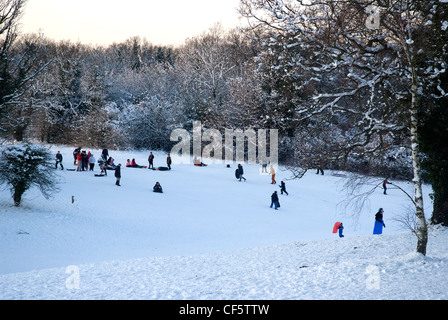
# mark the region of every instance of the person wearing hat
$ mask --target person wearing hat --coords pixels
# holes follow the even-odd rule
[[[380,208],[376,214],[375,217],[375,223],[374,227],[373,234],[382,234],[383,227],[386,227],[383,218],[383,212],[384,212],[383,208]]]

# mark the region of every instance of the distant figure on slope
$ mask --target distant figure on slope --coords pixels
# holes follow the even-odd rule
[[[381,207],[376,214],[375,217],[375,222],[374,227],[373,234],[382,234],[383,227],[386,227],[383,218],[383,213],[384,211]]]
[[[270,167],[271,183],[272,184],[276,184],[275,176],[276,174],[274,169],[272,165]]]
[[[344,237],[343,232],[344,227],[343,226],[342,222],[341,222],[338,228],[339,236],[340,238]]]
[[[239,181],[241,181],[241,179],[244,179],[245,182],[246,180],[246,178],[244,178],[243,173],[244,175],[244,171],[243,168],[241,164],[238,164],[238,173]]]
[[[161,186],[159,182],[156,182],[155,186],[153,188],[153,192],[159,193],[163,193],[162,187]]]
[[[119,165],[115,168],[115,173],[116,181],[115,185],[120,186],[122,185],[120,185],[121,175],[121,164],[117,164]]]
[[[278,210],[279,204],[279,200],[278,198],[277,191],[273,191],[275,192],[271,195],[271,203],[270,208],[274,207],[273,206],[274,204],[275,210]]]
[[[64,171],[64,168],[62,164],[63,158],[63,157],[59,150],[56,155],[56,160],[55,169],[59,168],[58,167],[58,163],[60,166],[62,171],[63,169]]]
[[[281,190],[281,194],[286,193],[286,195],[289,195],[287,191],[286,192],[286,187],[284,181],[281,181],[280,186]]]
[[[387,189],[387,184],[393,184],[387,180],[389,179],[387,177],[383,182],[383,191],[384,189],[383,193],[384,195],[388,194],[386,193]]]
[[[167,160],[167,164],[168,170],[172,170],[171,169],[172,160],[169,153],[167,156],[166,162]]]
[[[324,172],[322,168],[323,167],[323,163],[321,158],[319,157],[318,156],[317,162],[317,166],[318,166],[316,174],[319,174],[319,171],[323,176],[324,174]]]
[[[206,164],[205,164],[200,160],[196,157],[198,156],[194,156],[193,161],[194,166],[206,166]]]
[[[89,169],[90,171],[94,171],[95,162],[96,160],[94,156],[92,155],[94,154],[91,154],[88,161],[89,161]]]
[[[151,151],[148,157],[148,160],[149,164],[148,169],[151,169],[151,166],[153,170],[154,168],[153,162],[154,160],[154,156]]]

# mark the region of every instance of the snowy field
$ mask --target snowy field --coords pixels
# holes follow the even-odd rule
[[[240,182],[234,178],[235,165],[211,164],[204,168],[174,162],[172,171],[158,171],[124,167],[126,160],[134,158],[140,165],[146,165],[149,152],[109,151],[115,162],[123,164],[121,187],[116,186],[113,171],[108,171],[108,177],[95,177],[93,172],[59,171],[61,191],[47,201],[36,188],[25,193],[21,209],[14,207],[9,190],[3,187],[0,194],[0,298],[4,300],[92,299],[209,300],[318,300],[337,299],[360,300],[382,299],[393,300],[401,299],[446,300],[448,296],[448,229],[431,226],[427,256],[416,254],[416,237],[394,220],[409,207],[409,199],[397,189],[391,189],[386,197],[379,188],[370,199],[371,206],[360,213],[345,212],[340,204],[347,197],[344,191],[345,173],[326,171],[324,177],[310,170],[301,180],[289,180],[291,173],[279,167],[276,182],[284,180],[289,195],[279,195],[281,206],[277,211],[269,207],[271,193],[280,187],[270,184],[270,175],[260,173],[260,166],[244,164],[246,182]],[[372,235],[375,214],[380,207],[384,208],[385,229],[382,235]],[[65,168],[73,168],[72,148],[52,146],[52,152],[62,151]],[[344,222],[344,239],[331,232],[335,221]],[[431,213],[430,186],[424,186],[426,215]],[[155,166],[165,166],[166,153],[155,152]],[[164,189],[164,194],[153,193],[152,188],[158,180]],[[412,194],[412,184],[400,183],[401,187]],[[91,150],[98,160],[101,150]],[[97,164],[94,173],[100,173]]]

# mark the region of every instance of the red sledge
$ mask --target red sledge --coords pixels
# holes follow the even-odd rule
[[[333,229],[333,233],[337,233],[338,231],[339,225],[340,227],[341,222],[336,222],[334,225]]]

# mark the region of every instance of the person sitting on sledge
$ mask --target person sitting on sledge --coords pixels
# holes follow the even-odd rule
[[[162,187],[161,186],[159,182],[156,182],[155,186],[153,188],[153,192],[162,193],[163,193]]]
[[[130,159],[127,159],[126,163],[126,167],[131,167],[131,163]]]
[[[138,165],[135,160],[135,158],[133,158],[131,162],[131,167],[143,168],[141,167],[143,166]]]
[[[198,156],[194,156],[193,162],[195,166],[206,166],[205,164],[200,161],[197,157]]]

